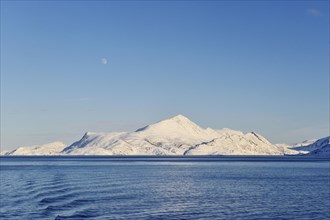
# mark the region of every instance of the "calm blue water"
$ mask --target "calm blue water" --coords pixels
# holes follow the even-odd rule
[[[164,158],[152,157],[12,157],[0,157],[0,219],[180,219],[312,219],[330,219],[330,159],[318,159],[299,157],[171,157]]]

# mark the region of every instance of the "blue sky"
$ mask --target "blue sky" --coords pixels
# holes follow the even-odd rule
[[[221,128],[225,127],[246,131],[257,131],[275,143],[290,143],[312,138],[319,138],[329,134],[329,1],[181,1],[177,2],[169,1],[66,1],[1,1],[1,146],[3,151],[17,146],[39,144],[60,140],[69,144],[81,137],[85,131],[131,131],[150,123],[178,114],[183,114],[203,127]]]

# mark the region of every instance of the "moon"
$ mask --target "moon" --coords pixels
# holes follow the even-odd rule
[[[101,61],[102,64],[106,65],[108,62],[109,61],[105,58],[102,58]]]

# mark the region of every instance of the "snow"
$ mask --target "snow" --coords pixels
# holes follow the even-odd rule
[[[330,136],[318,139],[306,140],[300,143],[293,144],[292,146],[284,144],[277,144],[275,145],[284,150],[285,154],[296,154],[297,152],[300,154],[310,155],[321,156],[330,156],[330,151],[329,146],[330,140]]]
[[[216,130],[209,128],[203,129],[183,115],[176,115],[178,116],[163,120],[136,130],[135,132],[109,133],[87,133],[78,141],[64,149],[62,153],[73,155],[283,155],[289,152],[272,144],[264,137],[254,132],[245,133],[225,128],[220,130]],[[291,154],[296,151],[292,151]]]
[[[305,141],[293,144],[292,148],[293,147],[294,148],[298,147],[302,147],[310,145],[317,141],[317,139],[313,139],[309,140],[305,140]]]
[[[298,151],[291,149],[292,146],[285,144],[275,144],[275,145],[279,150],[283,152],[283,154],[288,155],[303,154],[305,154],[309,152],[304,152]]]
[[[90,132],[85,133],[81,139],[66,147],[64,143],[58,142],[52,143],[45,145],[29,147],[20,147],[6,154],[7,155],[281,155],[306,153],[324,146],[328,139],[308,142],[299,145],[291,146],[283,144],[272,144],[263,136],[254,132],[245,133],[225,128],[218,130],[208,128],[204,129],[193,122],[183,115],[178,115],[171,118],[163,120],[136,130],[133,132],[112,132],[108,133]]]
[[[6,155],[8,151],[1,151],[0,154],[0,156],[2,156]]]
[[[318,149],[328,144],[329,144],[329,139],[330,137],[323,137],[325,138],[317,139],[307,140],[300,143],[295,144],[290,148],[297,151],[298,151],[302,153],[309,153]]]
[[[67,145],[61,142],[53,142],[51,143],[46,144],[42,145],[30,146],[19,147],[12,151],[6,152],[5,154],[6,156],[23,155],[58,155],[62,153],[60,153]]]
[[[323,156],[330,157],[330,144],[328,144],[326,145],[321,147],[321,148],[311,151],[308,155],[319,156]]]
[[[330,157],[330,136],[328,137],[322,138],[307,146],[304,146],[308,149],[312,149],[308,154],[308,155],[319,156],[323,156]]]

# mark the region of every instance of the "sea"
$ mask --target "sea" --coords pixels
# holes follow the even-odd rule
[[[0,157],[0,219],[57,219],[191,219],[303,219],[330,219],[330,158],[315,158],[302,156],[260,157],[211,156],[158,157],[133,156],[129,157],[119,156],[91,156],[17,157]]]

